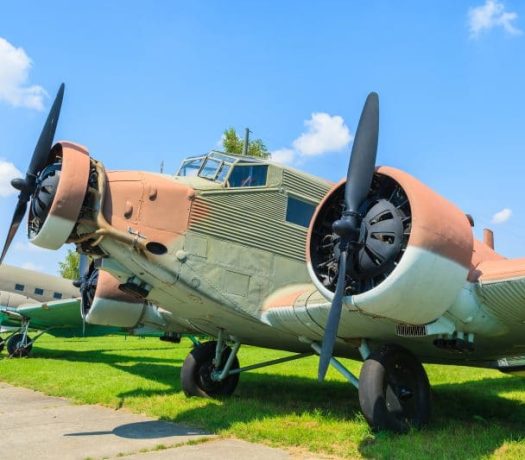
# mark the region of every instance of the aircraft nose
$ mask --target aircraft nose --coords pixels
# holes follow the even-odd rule
[[[116,229],[134,236],[143,243],[147,251],[152,255],[159,256],[166,254],[175,241],[185,234],[188,228],[190,211],[195,192],[192,187],[167,176],[137,171],[107,171],[107,190],[103,210],[103,214],[108,223]]]

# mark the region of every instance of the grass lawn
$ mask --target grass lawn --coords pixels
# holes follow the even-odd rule
[[[312,357],[241,374],[239,386],[231,398],[220,400],[186,398],[180,390],[179,375],[181,366],[192,345],[187,339],[178,345],[167,344],[153,338],[144,339],[118,336],[80,339],[59,339],[43,336],[34,347],[32,357],[25,359],[0,359],[0,379],[6,382],[35,389],[51,395],[64,396],[80,403],[97,403],[116,408],[126,407],[131,411],[207,429],[219,434],[277,446],[297,448],[347,458],[421,459],[525,458],[525,379],[507,376],[496,371],[430,365],[426,366],[433,389],[434,409],[432,423],[427,429],[402,436],[371,433],[359,410],[357,391],[335,371],[330,368],[325,384],[317,384],[317,359]],[[241,366],[288,355],[288,353],[242,346],[239,355]],[[360,363],[343,360],[353,372],[359,373]]]

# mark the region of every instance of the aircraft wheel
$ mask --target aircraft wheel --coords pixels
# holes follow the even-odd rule
[[[210,341],[195,347],[186,358],[181,369],[181,385],[186,396],[212,397],[225,396],[229,396],[234,392],[239,380],[239,374],[232,375],[220,382],[212,380],[211,375],[215,368],[213,361],[215,357],[216,341]],[[225,363],[231,351],[230,347],[226,347],[223,352],[221,363]],[[236,356],[232,365],[231,370],[239,368],[239,362]]]
[[[5,340],[2,338],[0,338],[0,352],[2,352],[4,348],[5,344]]]
[[[27,344],[32,340],[28,337],[26,337],[26,342],[23,341],[24,335],[21,333],[17,333],[10,337],[7,341],[7,348],[8,354],[12,357],[24,357],[28,356],[32,348],[32,343]]]
[[[375,352],[365,361],[360,373],[359,386],[359,398],[362,411],[369,425],[376,431],[386,430],[401,433],[408,431],[410,427],[420,428],[429,421],[431,410],[431,395],[429,382],[424,368],[416,357],[406,349],[392,345],[388,345]]]

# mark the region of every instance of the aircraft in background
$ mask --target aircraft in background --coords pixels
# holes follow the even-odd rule
[[[33,244],[55,250],[67,242],[76,244],[78,252],[100,259],[101,272],[113,275],[118,290],[168,310],[185,333],[204,333],[217,339],[197,346],[187,357],[181,371],[182,388],[187,395],[204,396],[230,395],[235,389],[241,372],[300,358],[315,353],[320,355],[318,379],[323,380],[330,364],[358,388],[361,410],[372,428],[402,431],[428,423],[430,416],[430,387],[422,362],[486,367],[516,374],[525,371],[525,259],[509,260],[494,251],[489,237],[485,242],[474,240],[470,219],[457,207],[408,174],[392,167],[375,167],[379,125],[378,94],[368,95],[357,129],[346,179],[335,185],[292,168],[258,159],[215,152],[185,160],[175,177],[139,171],[109,171],[82,146],[68,142],[52,144],[65,88],[61,86],[34,152],[25,178],[13,180],[12,185],[21,192],[2,254],[3,259],[30,202],[28,237]],[[236,355],[242,343],[297,352],[289,357],[241,368]],[[139,312],[117,300],[85,307],[89,315],[97,313],[99,320],[135,323]],[[359,379],[334,357],[341,356],[364,360]]]
[[[94,265],[82,269],[83,277],[77,282],[13,266],[1,265],[0,270],[0,326],[4,328],[1,332],[8,333],[6,339],[0,338],[0,352],[5,346],[10,357],[24,357],[29,354],[35,341],[44,333],[59,337],[97,336],[118,333],[145,336],[160,336],[162,340],[179,343],[180,335],[175,330],[180,327],[170,320],[171,314],[148,303],[142,302],[118,290],[118,284],[109,273],[104,272],[99,275],[98,270]],[[125,303],[125,308],[139,310],[141,314],[134,323],[121,321],[117,317],[111,325],[103,320],[97,323],[97,317],[87,312],[93,304],[101,302],[101,295],[106,299],[102,302],[120,301]],[[37,335],[32,338],[28,335],[30,330],[37,331]]]

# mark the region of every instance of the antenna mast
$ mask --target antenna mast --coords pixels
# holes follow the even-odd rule
[[[243,148],[243,155],[246,156],[248,155],[249,141],[249,136],[250,132],[251,132],[249,128],[245,128],[245,138]]]

